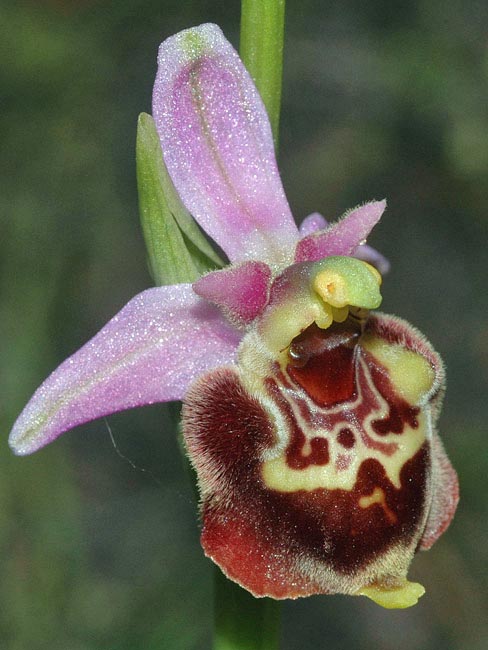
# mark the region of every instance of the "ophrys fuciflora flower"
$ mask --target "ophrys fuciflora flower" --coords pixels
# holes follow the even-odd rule
[[[168,170],[179,196],[197,222],[228,256],[229,266],[202,276],[197,282],[152,288],[136,296],[88,343],[65,362],[41,385],[14,425],[10,440],[16,454],[30,454],[74,426],[116,411],[156,402],[183,400],[183,431],[190,459],[197,472],[201,497],[203,548],[225,574],[259,597],[292,598],[318,593],[364,594],[388,608],[414,605],[424,588],[407,580],[408,567],[416,550],[429,548],[448,526],[457,504],[457,480],[435,429],[443,393],[444,377],[442,362],[425,338],[405,321],[376,312],[386,259],[363,243],[384,211],[385,201],[366,203],[329,226],[319,215],[311,215],[298,231],[286,200],[277,168],[271,132],[262,101],[237,55],[216,26],[205,25],[178,34],[161,44],[153,110]]]

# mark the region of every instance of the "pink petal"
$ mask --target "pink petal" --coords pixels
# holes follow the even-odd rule
[[[353,251],[353,256],[372,265],[384,276],[390,271],[391,265],[387,258],[374,248],[366,244],[361,244]]]
[[[365,244],[361,244],[353,251],[352,255],[358,259],[368,262],[372,265],[383,275],[387,274],[391,267],[389,260],[374,248]],[[302,239],[320,230],[324,230],[328,227],[329,223],[320,213],[312,213],[304,219],[299,228],[299,234]]]
[[[224,312],[229,319],[238,324],[247,324],[251,322],[262,312],[268,301],[271,278],[271,268],[262,262],[247,262],[240,265],[209,273],[198,280],[193,286],[195,293],[223,308]]]
[[[325,230],[308,235],[297,244],[295,255],[295,262],[312,261],[318,261],[328,256],[337,255],[352,255],[359,245],[364,244],[374,225],[379,221],[386,206],[386,200],[376,202],[372,202],[359,207],[348,213],[340,220]]]
[[[251,79],[235,51],[215,25],[207,24],[180,33],[164,41],[160,47],[158,60],[159,66],[153,94],[153,112],[168,170],[183,202],[202,227],[223,249],[231,261],[258,259],[271,262],[286,262],[288,252],[297,241],[297,231],[283,189],[277,168],[271,131],[265,108]]]
[[[17,420],[10,435],[10,444],[15,453],[22,455],[32,453],[72,427],[114,412],[142,405],[181,399],[192,381],[206,370],[232,362],[239,342],[239,333],[224,322],[218,310],[195,296],[190,285],[183,284],[150,289],[136,296],[97,334],[83,347],[59,366],[38,389]]]

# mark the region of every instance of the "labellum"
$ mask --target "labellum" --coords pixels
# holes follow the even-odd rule
[[[183,430],[189,456],[197,472],[201,497],[203,549],[226,574],[255,595],[289,599],[318,593],[364,594],[385,607],[408,607],[416,602],[424,587],[407,581],[407,570],[416,549],[428,549],[450,524],[458,499],[458,483],[435,429],[443,391],[444,373],[441,361],[425,338],[405,321],[378,313],[381,279],[390,264],[379,252],[364,243],[385,209],[386,201],[373,201],[356,207],[331,225],[316,212],[296,226],[280,180],[269,121],[261,98],[238,56],[217,26],[208,24],[178,33],[161,43],[153,100],[154,123],[148,115],[141,118],[138,142],[138,174],[145,234],[158,252],[149,259],[155,275],[166,284],[138,294],[89,341],[62,364],[40,385],[14,424],[8,441],[18,455],[33,453],[69,429],[117,411],[158,402],[183,400]],[[221,264],[198,227],[219,245],[229,265],[200,277],[200,272]]]
[[[402,320],[379,314],[371,315],[369,309],[378,306],[380,275],[368,264],[352,258],[331,257],[319,263],[294,264],[273,281],[268,307],[246,334],[239,349],[237,366],[217,369],[197,380],[184,400],[183,429],[190,456],[198,474],[202,499],[203,549],[229,576],[257,596],[292,598],[319,593],[365,594],[385,607],[409,607],[424,593],[423,587],[405,579],[409,565],[418,546],[430,545],[446,526],[455,506],[439,495],[449,488],[457,493],[454,471],[448,467],[449,486],[439,484],[439,466],[448,463],[433,430],[443,389],[442,362],[423,336]]]

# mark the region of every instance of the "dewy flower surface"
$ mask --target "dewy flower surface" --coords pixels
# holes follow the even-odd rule
[[[318,214],[309,216],[297,231],[277,171],[270,126],[260,97],[237,55],[216,26],[204,25],[178,34],[160,45],[153,111],[168,171],[181,198],[191,214],[227,255],[231,265],[202,277],[195,283],[154,288],[137,295],[87,344],[63,363],[39,388],[13,427],[9,443],[17,454],[30,454],[72,427],[119,410],[150,403],[183,399],[183,430],[189,456],[198,474],[203,525],[201,545],[226,575],[256,595],[287,599],[318,593],[365,594],[386,607],[405,607],[415,603],[424,588],[406,580],[407,570],[416,550],[429,548],[447,527],[455,511],[458,495],[457,480],[435,429],[443,393],[444,373],[441,360],[423,336],[403,320],[374,312],[381,302],[379,287],[388,263],[379,253],[362,244],[384,211],[385,201],[369,203],[353,210],[331,226]]]

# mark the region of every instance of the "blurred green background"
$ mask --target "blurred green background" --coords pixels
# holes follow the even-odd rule
[[[30,458],[12,458],[5,442],[12,423],[38,384],[57,364],[94,334],[131,296],[150,285],[138,219],[134,156],[137,113],[150,110],[158,42],[176,31],[208,20],[219,23],[233,43],[238,46],[238,1],[130,0],[3,0],[0,6],[1,80],[0,265],[0,416],[3,440],[0,461],[0,648],[11,650],[204,650],[210,646],[212,571],[199,546],[196,507],[167,412],[160,405],[109,417],[117,453],[104,420],[82,427]],[[488,6],[484,0],[387,2],[350,0],[334,3],[303,0],[288,5],[280,164],[287,193],[297,219],[316,209],[332,219],[362,201],[387,197],[390,209],[370,241],[391,259],[392,271],[384,286],[383,309],[413,321],[431,340],[447,362],[448,391],[440,426],[448,452],[460,475],[462,500],[453,526],[431,551],[417,556],[410,576],[426,585],[427,595],[411,610],[390,612],[360,598],[318,597],[286,604],[282,650],[484,649],[488,648],[487,507],[488,334],[486,281],[488,142],[487,136]]]

